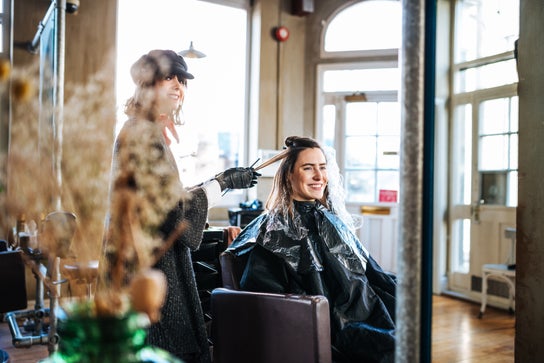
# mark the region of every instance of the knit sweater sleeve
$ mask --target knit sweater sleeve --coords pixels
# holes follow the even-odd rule
[[[200,245],[207,220],[208,200],[205,191],[199,187],[188,190],[189,196],[178,202],[178,206],[169,212],[161,228],[162,233],[164,234],[166,239],[174,237],[177,243],[181,243],[192,250],[196,250]]]

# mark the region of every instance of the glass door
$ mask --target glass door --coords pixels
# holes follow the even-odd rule
[[[469,102],[461,102],[454,107],[453,123],[452,127],[450,211],[449,215],[450,233],[449,289],[469,296],[480,291],[481,265],[488,263],[505,263],[513,258],[511,254],[511,240],[504,235],[505,228],[515,227],[515,213],[517,202],[518,101],[514,87],[505,87],[490,92],[473,93]]]
[[[518,133],[517,64],[515,46],[519,30],[519,1],[481,0],[456,0],[453,18],[453,36],[451,74],[451,109],[449,159],[448,244],[447,273],[448,289],[479,302],[481,287],[481,267],[487,263],[506,263],[511,250],[511,240],[505,237],[505,228],[515,226],[515,212],[517,204],[517,153]]]

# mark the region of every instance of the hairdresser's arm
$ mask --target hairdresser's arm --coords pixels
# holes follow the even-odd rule
[[[215,179],[211,179],[211,180],[204,182],[200,187],[202,188],[206,195],[208,202],[208,209],[214,207],[218,203],[221,198],[222,194],[221,189],[219,182]]]

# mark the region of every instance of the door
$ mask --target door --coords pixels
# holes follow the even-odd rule
[[[517,196],[518,104],[514,86],[506,86],[480,92],[474,92],[466,97],[460,97],[453,109],[453,113],[450,173],[451,177],[449,219],[450,243],[449,248],[448,289],[454,291],[479,301],[482,265],[488,263],[506,263],[512,261],[512,240],[505,235],[505,228],[515,227]]]

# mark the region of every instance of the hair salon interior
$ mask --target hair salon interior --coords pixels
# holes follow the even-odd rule
[[[0,135],[2,212],[0,238],[8,241],[22,215],[36,228],[44,214],[57,209],[70,210],[78,217],[80,254],[98,254],[104,218],[113,139],[123,119],[123,103],[134,90],[128,68],[139,56],[156,47],[182,52],[195,79],[189,81],[183,111],[184,125],[179,126],[180,143],[173,146],[184,185],[196,185],[228,167],[245,166],[268,159],[282,149],[285,138],[292,135],[309,136],[335,149],[346,187],[348,209],[363,221],[358,235],[383,268],[399,275],[399,340],[408,357],[427,358],[430,336],[430,301],[432,294],[444,294],[480,303],[484,287],[488,306],[515,310],[515,362],[544,361],[544,197],[543,128],[544,60],[544,2],[531,0],[366,0],[358,1],[336,0],[2,0],[0,11],[2,31],[0,51],[11,67],[0,69],[1,127]],[[260,211],[272,185],[273,166],[263,169],[257,187],[244,191],[230,191],[209,214],[210,226],[238,225]],[[486,265],[511,265],[498,278],[483,279]],[[29,298],[34,298],[31,273],[26,280]],[[45,164],[53,174],[41,174]],[[56,11],[65,2],[66,12]]]

